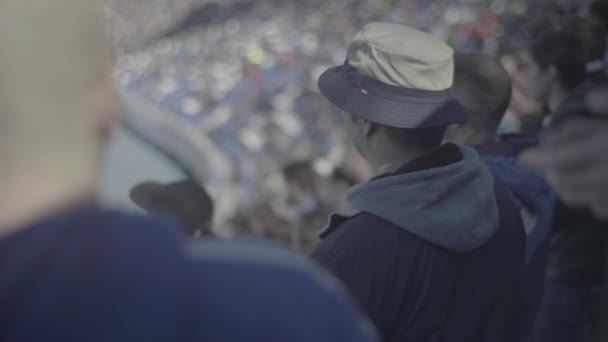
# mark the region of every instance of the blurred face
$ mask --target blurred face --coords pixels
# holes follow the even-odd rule
[[[534,60],[530,52],[526,51],[521,56],[519,70],[523,79],[524,87],[523,92],[535,100],[544,102],[548,99],[552,86],[556,80],[555,73],[555,69],[552,67],[542,70]]]

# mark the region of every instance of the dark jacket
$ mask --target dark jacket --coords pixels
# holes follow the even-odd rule
[[[234,341],[374,341],[371,331],[331,277],[317,270],[304,260],[283,250],[244,243],[206,242],[185,247],[174,225],[91,208],[83,208],[46,219],[0,240],[0,342],[46,341],[77,342]]]
[[[500,141],[475,147],[494,176],[510,190],[518,207],[524,211],[524,225],[528,234],[526,251],[525,264],[529,265],[535,256],[545,254],[555,215],[555,194],[541,175],[522,165],[517,158],[524,150],[538,146],[539,142],[536,137],[519,136],[514,135],[503,137]]]
[[[524,272],[525,276],[526,319],[524,321],[530,325],[533,323],[538,311],[544,291],[544,284],[548,250],[555,214],[555,194],[541,175],[525,167],[518,161],[518,157],[524,150],[535,147],[539,144],[538,138],[534,137],[515,135],[501,137],[499,141],[475,147],[494,176],[509,189],[522,215],[527,234]]]
[[[598,220],[590,210],[573,208],[567,206],[561,202],[558,202],[552,236],[550,241],[547,268],[547,279],[558,283],[569,288],[594,288],[602,285],[604,280],[605,244],[604,234],[608,228],[608,223]]]
[[[395,173],[381,176],[349,191],[348,198],[353,210],[341,215],[332,216],[328,227],[322,234],[322,240],[313,253],[314,258],[345,282],[388,342],[443,342],[477,342],[521,341],[522,333],[523,288],[522,284],[525,235],[519,213],[507,190],[495,181],[477,153],[471,149],[449,144],[434,152],[407,164]]]
[[[547,279],[553,281],[570,288],[590,288],[600,286],[603,282],[604,256],[604,233],[608,227],[608,223],[603,222],[596,218],[590,210],[569,207],[558,200],[556,207],[556,213],[552,235],[549,248],[547,271]],[[570,119],[583,115],[593,115],[580,109],[585,107],[585,101],[588,93],[598,87],[598,83],[590,80],[571,92],[554,115],[553,125],[559,125]]]

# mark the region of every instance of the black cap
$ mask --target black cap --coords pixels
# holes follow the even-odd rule
[[[211,198],[205,189],[197,183],[189,180],[185,180],[164,185],[159,183],[151,182],[142,183],[133,188],[129,194],[134,203],[148,212],[161,212],[170,214],[181,220],[185,224],[189,234],[193,234],[198,231],[209,225],[213,217],[214,206]],[[209,231],[203,231],[202,234],[209,234]]]

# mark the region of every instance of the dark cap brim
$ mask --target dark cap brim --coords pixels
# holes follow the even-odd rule
[[[164,187],[163,185],[158,183],[152,182],[148,182],[137,185],[130,192],[130,197],[133,202],[142,209],[147,210],[152,209],[159,196],[162,194]]]
[[[445,126],[464,123],[467,119],[466,111],[459,102],[455,100],[450,89],[439,91],[432,91],[402,88],[383,83],[362,74],[346,63],[344,65],[333,67],[324,72],[319,79],[318,84],[321,93],[330,101],[345,112],[386,126],[402,128],[419,128]]]

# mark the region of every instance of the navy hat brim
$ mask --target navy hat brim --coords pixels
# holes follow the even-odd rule
[[[326,98],[342,110],[348,113],[389,127],[406,128],[421,128],[445,126],[465,123],[467,119],[466,109],[453,97],[451,89],[436,91],[402,88],[386,84],[366,76],[347,63],[343,65],[330,68],[320,76],[318,83],[319,89]]]

